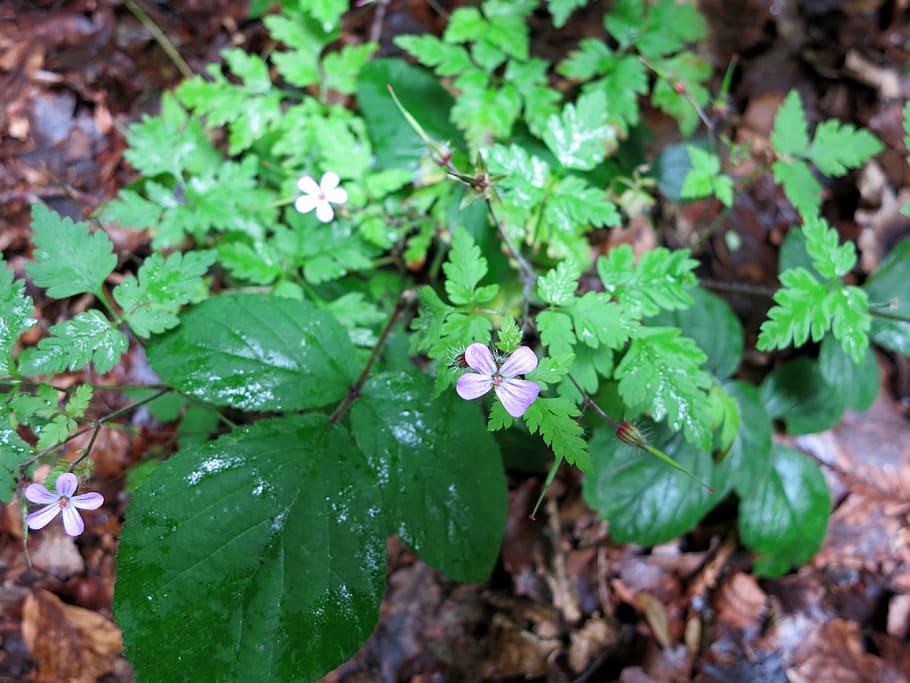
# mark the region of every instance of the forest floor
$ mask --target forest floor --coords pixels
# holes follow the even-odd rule
[[[849,413],[829,432],[785,440],[822,464],[835,505],[825,545],[809,564],[778,580],[759,579],[751,571],[751,556],[737,543],[733,506],[718,508],[689,535],[655,548],[615,544],[582,499],[578,474],[565,467],[551,490],[536,523],[526,516],[542,485],[541,477],[511,476],[511,506],[501,557],[491,579],[484,585],[457,585],[415,559],[399,541],[390,539],[389,583],[379,626],[358,654],[324,679],[331,682],[564,681],[873,682],[910,681],[910,366],[905,358],[877,351],[882,388],[875,404],[864,414]],[[156,108],[161,93],[177,84],[182,76],[142,23],[118,0],[6,0],[0,10],[0,250],[19,278],[31,253],[29,207],[36,201],[80,220],[132,179],[124,158],[124,127]],[[835,118],[868,128],[881,139],[886,150],[863,169],[828,186],[823,212],[844,238],[858,242],[862,271],[869,274],[910,228],[898,209],[910,200],[910,173],[903,144],[901,107],[910,93],[910,14],[907,0],[783,0],[779,2],[704,0],[698,3],[709,19],[710,37],[700,49],[720,77],[734,53],[739,54],[728,130],[737,140],[767,141],[775,112],[789,89],[798,88],[811,119]],[[34,567],[24,561],[20,511],[15,503],[0,509],[0,681],[132,681],[111,611],[119,530],[128,501],[124,472],[150,449],[173,449],[174,431],[146,416],[131,420],[128,429],[104,429],[93,447],[97,488],[106,497],[105,514],[88,515],[86,533],[74,541],[55,525],[28,540]],[[735,227],[745,246],[734,253],[724,247],[722,229],[697,253],[707,274],[718,280],[775,287],[779,244],[796,217],[768,177],[738,201],[724,223]],[[197,74],[226,47],[262,48],[265,34],[259,21],[247,21],[245,3],[226,0],[177,0],[142,4]],[[391,39],[398,34],[442,30],[440,13],[464,2],[392,0],[380,25],[371,5],[350,12],[344,37],[359,40],[378,27],[383,54],[397,54]],[[556,61],[601,23],[579,12],[555,43],[542,31],[534,53]],[[658,235],[678,247],[706,207],[696,202],[656,216]],[[148,234],[106,225],[122,263],[148,251]],[[114,381],[135,384],[151,374],[142,354],[131,351]],[[655,112],[647,113],[656,149],[673,139],[674,127]],[[738,309],[754,342],[755,323],[766,309],[742,302]],[[48,310],[49,301],[30,286],[42,319],[52,322],[74,311]],[[652,232],[650,224],[627,226],[627,241]]]

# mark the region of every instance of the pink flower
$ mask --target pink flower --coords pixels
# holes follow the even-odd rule
[[[329,171],[324,174],[319,184],[311,176],[302,176],[297,183],[297,187],[304,194],[296,199],[295,208],[301,213],[307,213],[315,209],[317,218],[324,223],[328,223],[333,219],[334,213],[331,203],[342,204],[348,200],[347,192],[339,186],[340,178],[336,173]]]
[[[532,381],[515,378],[532,371],[538,366],[538,359],[530,347],[522,346],[517,348],[501,366],[497,367],[490,350],[485,344],[473,343],[465,349],[464,357],[468,367],[477,372],[466,372],[457,380],[456,391],[461,398],[468,400],[474,399],[486,394],[492,388],[505,409],[512,417],[521,417],[538,396],[540,391],[539,385]]]
[[[45,504],[45,507],[28,515],[26,519],[29,528],[36,530],[41,529],[51,522],[62,511],[64,529],[69,536],[79,536],[84,530],[84,524],[77,509],[93,510],[100,507],[104,500],[102,495],[96,492],[74,496],[79,481],[73,473],[63,473],[56,480],[56,494],[49,491],[45,486],[35,483],[30,484],[25,491],[25,497],[32,503]]]

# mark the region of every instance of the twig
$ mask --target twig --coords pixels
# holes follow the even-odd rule
[[[336,424],[360,395],[361,390],[389,335],[401,313],[414,301],[416,295],[413,290],[405,290],[399,298],[374,347],[368,360],[356,381],[349,389],[347,395],[336,408],[333,412],[328,421],[329,426]]]
[[[169,58],[184,78],[191,78],[196,75],[179,53],[174,45],[157,25],[141,7],[133,0],[124,0],[125,5],[152,35],[153,37]]]

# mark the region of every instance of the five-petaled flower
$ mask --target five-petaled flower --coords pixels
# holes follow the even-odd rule
[[[472,343],[464,352],[465,363],[476,372],[466,372],[457,380],[456,391],[461,398],[468,400],[478,398],[493,389],[506,411],[513,417],[521,417],[537,398],[541,389],[538,384],[529,380],[515,378],[532,371],[538,366],[538,359],[530,347],[522,346],[518,348],[499,366],[495,362],[490,349],[482,343]]]
[[[104,500],[100,493],[94,492],[74,496],[78,483],[77,477],[71,473],[63,473],[56,479],[56,493],[50,492],[45,486],[35,483],[30,484],[25,491],[25,496],[30,502],[47,505],[28,515],[26,521],[30,528],[36,530],[41,529],[51,522],[62,511],[64,529],[69,536],[79,536],[84,530],[84,524],[77,509],[93,510],[100,507]]]
[[[331,203],[342,204],[348,200],[347,192],[339,186],[340,178],[336,173],[329,171],[324,174],[319,184],[310,176],[302,176],[297,183],[297,187],[303,194],[295,200],[295,208],[302,213],[307,213],[315,209],[317,218],[324,223],[328,223],[333,219],[334,213]]]

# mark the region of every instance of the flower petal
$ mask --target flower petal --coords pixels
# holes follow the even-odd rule
[[[491,376],[497,371],[497,367],[494,361],[490,350],[485,344],[479,343],[473,343],[466,348],[464,355],[467,365],[472,368],[485,375]]]
[[[83,533],[84,529],[84,523],[77,509],[72,506],[68,506],[62,509],[63,525],[67,534],[71,536],[77,536]]]
[[[492,385],[490,376],[469,372],[467,372],[457,379],[456,390],[459,396],[466,400],[471,400],[479,397],[489,392]]]
[[[78,478],[73,474],[68,472],[60,475],[56,481],[56,490],[59,496],[64,497],[69,497],[74,494],[78,486]]]
[[[43,485],[35,483],[31,483],[25,490],[25,496],[29,502],[44,504],[56,503],[59,497],[57,494],[51,492]]]
[[[316,183],[315,179],[309,176],[303,176],[297,181],[297,186],[300,191],[312,196],[317,197],[321,194],[320,186]]]
[[[302,195],[296,199],[294,205],[296,210],[301,213],[307,213],[311,211],[319,205],[320,201],[314,196],[307,194],[306,195]]]
[[[328,191],[325,194],[326,199],[331,202],[337,204],[344,204],[348,199],[348,193],[343,189],[339,187]]]
[[[534,370],[538,364],[538,359],[532,350],[526,346],[519,346],[503,364],[500,369],[500,374],[504,377],[509,378],[528,373]]]
[[[320,189],[323,194],[326,195],[332,190],[338,186],[340,181],[338,174],[332,171],[328,171],[323,174],[320,183]]]
[[[513,417],[521,417],[538,396],[540,391],[539,385],[533,381],[505,378],[500,386],[495,387],[495,392],[507,413]]]
[[[59,513],[61,508],[55,503],[34,512],[30,513],[26,518],[27,525],[32,529],[36,530],[41,529],[51,522]]]
[[[88,493],[70,497],[70,503],[77,508],[82,509],[93,510],[98,508],[103,504],[104,500],[103,496],[99,493],[95,492],[90,492]]]
[[[334,212],[328,201],[320,201],[316,203],[316,215],[319,220],[324,223],[329,223],[333,218]]]

